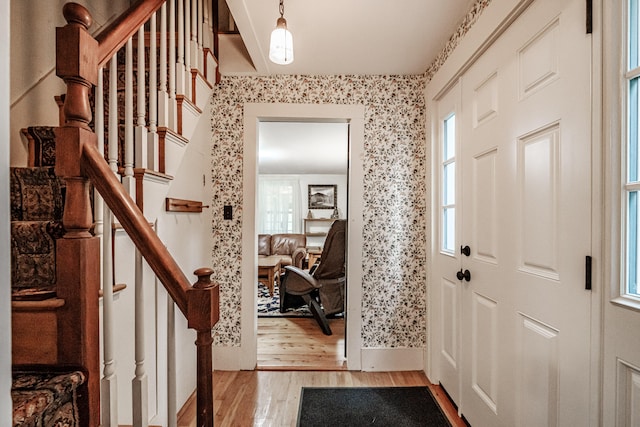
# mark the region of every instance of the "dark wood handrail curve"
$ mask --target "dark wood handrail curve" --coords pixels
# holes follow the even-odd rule
[[[95,38],[98,42],[99,46],[98,55],[98,66],[102,68],[110,59],[126,42],[131,37],[135,34],[142,25],[150,19],[151,15],[159,9],[166,0],[141,0],[134,4],[125,12],[100,32]]]

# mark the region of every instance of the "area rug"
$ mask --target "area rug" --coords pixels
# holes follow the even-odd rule
[[[422,426],[447,427],[451,426],[441,409],[433,397],[428,387],[387,387],[373,388],[365,387],[347,388],[326,388],[302,387],[297,426],[301,427],[340,426],[386,426],[403,427]]]
[[[279,292],[278,286],[274,286],[274,295],[270,297],[268,289],[266,286],[259,282],[258,285],[258,317],[313,317],[307,306],[305,305],[296,309],[289,309],[284,313],[280,313],[279,308],[280,307]]]

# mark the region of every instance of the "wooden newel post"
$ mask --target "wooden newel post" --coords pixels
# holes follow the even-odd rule
[[[88,181],[82,170],[80,159],[84,143],[97,145],[97,136],[88,128],[92,115],[89,103],[89,91],[97,82],[97,58],[98,42],[89,34],[88,29],[92,22],[92,18],[86,8],[75,3],[67,3],[63,8],[63,14],[68,23],[65,27],[56,28],[56,75],[65,81],[67,88],[64,106],[65,122],[64,126],[56,129],[56,174],[64,178],[67,186],[63,220],[67,238],[91,238],[89,231],[92,221]]]
[[[218,321],[219,317],[219,287],[217,283],[211,281],[210,275],[214,272],[209,268],[200,268],[193,273],[198,276],[198,281],[187,292],[187,309],[188,327],[197,331],[197,338],[195,343],[197,348],[197,427],[208,427],[214,425],[213,384],[213,369],[212,346],[213,341],[211,330]]]
[[[98,238],[91,235],[92,215],[89,194],[89,182],[83,170],[81,162],[83,147],[87,144],[97,145],[97,136],[89,129],[92,114],[89,103],[90,88],[97,83],[97,57],[98,43],[87,31],[93,20],[86,8],[70,2],[62,10],[68,25],[56,29],[56,75],[65,81],[67,88],[64,109],[66,119],[63,127],[56,128],[56,175],[64,178],[66,185],[66,197],[63,216],[65,237],[56,241],[56,255],[57,295],[66,301],[58,319],[58,363],[80,365],[87,371],[87,399],[80,404],[81,425],[99,425],[100,419],[99,291],[100,281],[100,243]]]

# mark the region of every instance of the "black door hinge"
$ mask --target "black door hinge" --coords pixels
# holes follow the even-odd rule
[[[585,289],[587,290],[591,290],[592,288],[592,257],[590,256],[586,256],[585,259]]]
[[[586,32],[587,34],[591,34],[593,29],[593,0],[586,0]]]

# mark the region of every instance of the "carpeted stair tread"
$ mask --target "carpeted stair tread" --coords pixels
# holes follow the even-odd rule
[[[30,168],[10,168],[11,237],[12,300],[40,300],[55,296],[56,274],[55,241],[63,236],[64,232],[62,223],[65,189],[64,182],[56,176],[53,167],[34,167]]]
[[[79,419],[77,401],[78,389],[85,381],[85,376],[81,371],[61,372],[14,371],[13,376],[11,393],[13,404],[13,413],[12,426],[17,427],[44,427],[65,426],[72,427],[79,426]]]
[[[64,203],[65,187],[64,181],[56,176],[53,167],[35,167],[31,168],[10,168],[11,210],[11,221],[25,221],[62,220]]]
[[[33,160],[33,166],[55,166],[55,138],[54,127],[50,126],[29,126],[26,130],[29,139],[33,140],[33,145],[30,149]]]

